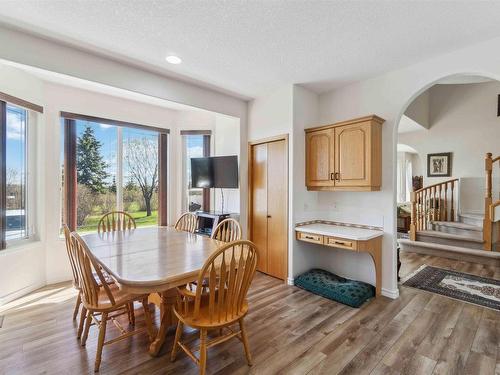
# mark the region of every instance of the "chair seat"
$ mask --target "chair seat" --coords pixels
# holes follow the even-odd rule
[[[221,316],[220,320],[216,315],[211,321],[209,310],[209,294],[207,293],[202,296],[200,307],[200,311],[196,319],[193,314],[194,312],[194,300],[190,299],[186,301],[188,313],[184,313],[175,306],[173,310],[178,319],[184,323],[194,328],[214,328],[226,326],[234,323],[246,315],[248,308],[248,304],[246,300],[243,302],[242,309],[238,313],[225,315],[225,312],[221,312]],[[183,308],[186,306],[183,303]]]
[[[102,275],[104,277],[105,281],[108,285],[114,284],[115,282],[113,278],[105,271],[101,269]],[[98,273],[93,273],[93,276],[98,286],[101,286],[102,284],[100,279],[97,274]]]
[[[114,306],[111,302],[104,288],[99,289],[98,302],[99,300],[98,307],[92,306],[86,306],[86,308],[97,312],[106,311],[114,311],[135,300],[141,299],[147,296],[143,295],[139,295],[131,294],[121,291],[116,285],[112,284],[109,287],[115,301]]]

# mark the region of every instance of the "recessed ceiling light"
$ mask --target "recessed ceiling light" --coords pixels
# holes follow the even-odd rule
[[[173,55],[170,55],[166,57],[166,61],[172,64],[178,64],[182,63],[182,59],[177,56]]]

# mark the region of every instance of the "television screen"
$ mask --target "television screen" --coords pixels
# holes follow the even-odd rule
[[[214,177],[213,168],[213,164],[210,158],[206,157],[204,158],[191,158],[191,186],[194,188],[210,188],[215,187],[213,179]]]
[[[220,156],[212,157],[213,162],[214,180],[214,187],[219,188],[238,188],[238,159],[236,155],[232,156]]]
[[[201,188],[238,188],[238,160],[236,155],[232,156],[223,156],[199,158],[191,158],[191,175],[192,187]]]

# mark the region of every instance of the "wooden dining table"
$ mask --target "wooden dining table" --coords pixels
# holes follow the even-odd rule
[[[168,327],[177,322],[172,310],[176,300],[176,287],[182,286],[195,280],[205,261],[223,243],[205,236],[177,230],[172,227],[149,227],[123,231],[87,234],[82,237],[89,249],[103,269],[115,280],[119,288],[126,292],[134,294],[152,294],[157,293],[161,302],[161,323],[155,339],[150,346],[149,351],[151,355],[156,356],[163,345]]]

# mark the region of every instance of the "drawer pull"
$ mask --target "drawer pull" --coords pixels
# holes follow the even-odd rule
[[[349,245],[350,247],[350,242],[349,244],[345,242],[341,241],[334,241],[334,244],[343,245]]]
[[[309,236],[305,235],[307,236],[303,236],[307,239],[315,240],[317,238],[311,237],[313,236]]]

